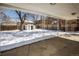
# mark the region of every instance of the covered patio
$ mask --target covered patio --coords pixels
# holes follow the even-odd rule
[[[78,56],[79,54],[79,42],[74,41],[67,39],[56,37],[55,38],[51,38],[46,40],[41,41],[27,45],[22,46],[17,48],[2,52],[1,51],[1,56]]]
[[[16,4],[18,3],[10,3],[12,4],[5,3],[7,4],[1,3],[3,4],[0,4],[1,9],[0,10],[4,9],[7,10],[7,9],[11,11],[11,10],[13,11],[18,10],[22,12],[22,13],[26,13],[29,17],[29,14],[33,19],[30,21],[33,21],[33,23],[31,23],[31,26],[34,25],[34,29],[32,29],[28,26],[25,27],[29,30],[24,29],[21,31],[18,29],[14,30],[0,31],[0,55],[2,56],[6,56],[4,55],[9,56],[9,55],[16,56],[20,56],[18,55],[25,56],[33,56],[31,55],[40,56],[46,56],[61,55],[65,55],[63,56],[68,55],[68,56],[71,55],[79,55],[79,10],[78,12],[79,8],[79,4],[74,3],[76,4],[70,3],[72,4],[66,3],[67,4],[61,3],[57,3],[54,5],[55,4],[45,3],[47,4],[41,3],[37,4],[36,2],[36,4],[26,3],[22,4],[24,3]],[[30,17],[29,21],[30,19],[31,19]]]

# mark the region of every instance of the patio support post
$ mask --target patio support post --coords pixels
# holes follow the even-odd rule
[[[0,32],[1,30],[1,22],[0,24]]]
[[[0,24],[0,32],[1,30],[1,22]]]
[[[68,25],[66,19],[65,21],[65,31],[69,30],[68,29]]]
[[[57,37],[59,34],[59,19],[57,19]]]

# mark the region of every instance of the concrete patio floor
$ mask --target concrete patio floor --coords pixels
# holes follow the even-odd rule
[[[74,41],[61,38],[57,37],[53,38],[52,38],[45,40],[41,41],[27,45],[23,46],[10,50],[2,52],[0,52],[0,55],[3,56],[79,56],[79,42]]]

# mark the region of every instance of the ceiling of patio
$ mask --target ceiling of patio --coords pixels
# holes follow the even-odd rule
[[[6,5],[10,5],[9,6],[21,9],[25,10],[29,10],[33,12],[44,14],[47,14],[48,15],[57,17],[68,20],[75,19],[77,19],[77,16],[79,16],[79,4],[77,3],[72,4],[74,3],[58,3],[54,4],[53,2],[53,4],[45,3],[6,3]],[[72,13],[75,13],[75,15],[70,14]]]

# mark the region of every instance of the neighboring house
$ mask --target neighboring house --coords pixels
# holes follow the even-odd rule
[[[36,27],[33,21],[27,20],[26,19],[24,25],[23,29],[26,30],[34,30]],[[18,29],[20,26],[20,22],[18,22]]]
[[[25,24],[25,30],[34,30],[36,28],[33,21],[27,21],[26,19]]]

